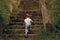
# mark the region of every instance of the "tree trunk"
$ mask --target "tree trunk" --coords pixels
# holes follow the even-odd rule
[[[46,33],[46,23],[50,22],[49,21],[49,17],[47,9],[45,2],[45,0],[41,1],[43,0],[40,0],[41,6],[41,10],[43,19],[44,29]]]

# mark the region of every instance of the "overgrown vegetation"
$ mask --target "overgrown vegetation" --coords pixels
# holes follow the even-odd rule
[[[3,20],[1,12],[0,15],[0,24],[3,23]]]
[[[4,23],[5,24],[7,24],[9,19],[10,11],[9,13],[8,2],[10,0],[0,0],[0,21]]]
[[[60,27],[60,0],[46,0],[46,4],[48,9],[48,12],[52,21],[52,22],[55,27]]]
[[[60,0],[46,0],[46,3],[48,10],[49,15],[51,20],[52,20],[52,23],[56,29],[57,26],[59,29],[60,25]],[[4,23],[5,24],[9,23],[9,18],[10,14],[8,6],[9,0],[0,0],[0,23]],[[42,35],[38,35],[40,36],[38,37],[42,36],[41,37],[42,40],[59,40],[60,39],[59,35],[54,34],[50,34],[50,35],[43,32],[43,34],[42,32],[40,33],[38,33]],[[16,11],[19,10],[15,8],[14,10]],[[40,32],[41,29],[38,31]],[[48,35],[48,36],[47,37],[47,35]],[[52,35],[52,36],[51,37],[51,35]],[[53,39],[53,38],[54,38],[55,39]]]

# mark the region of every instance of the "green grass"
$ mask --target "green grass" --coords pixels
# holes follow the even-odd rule
[[[41,33],[41,34],[34,37],[34,40],[60,40],[60,35],[55,33],[47,33],[49,34],[45,33]]]
[[[39,31],[36,31],[38,35],[32,37],[34,38],[31,40],[60,40],[60,34],[59,34],[55,32],[49,33],[51,32],[44,32],[44,29],[43,28],[39,29],[37,30]]]
[[[60,40],[60,36],[59,38],[60,35],[53,33],[51,34],[42,34],[41,37],[42,40]]]

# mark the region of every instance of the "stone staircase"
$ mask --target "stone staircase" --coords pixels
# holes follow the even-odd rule
[[[29,40],[33,40],[33,37],[39,34],[37,32],[39,29],[41,24],[44,24],[41,22],[42,20],[41,21],[42,17],[41,13],[35,11],[31,11],[30,15],[31,14],[32,15],[31,18],[32,18],[34,22],[35,23],[31,25],[32,30],[31,31],[28,35],[28,38],[25,38],[24,29],[25,31],[24,22],[26,12],[25,14],[24,12],[24,14],[19,12],[19,14],[18,12],[16,17],[12,16],[10,18],[10,22],[8,27],[6,28],[7,32],[8,33],[5,33],[2,35],[3,39],[2,38],[0,39],[2,40],[6,39],[7,40],[23,40],[28,39]],[[32,13],[35,12],[37,13]],[[29,11],[28,12],[29,14]],[[5,36],[5,37],[4,38],[4,36]]]
[[[39,31],[40,31],[40,29],[43,27],[41,25],[43,25],[43,21],[42,21],[42,14],[41,11],[40,12],[39,5],[37,5],[38,4],[39,1],[33,1],[31,0],[32,1],[32,4],[34,3],[34,6],[36,6],[35,8],[34,7],[32,7],[33,5],[31,6],[31,4],[30,4],[30,0],[29,3],[27,3],[29,5],[30,4],[31,7],[27,7],[27,11],[26,8],[25,9],[20,8],[21,5],[19,6],[20,9],[19,9],[18,13],[15,13],[16,16],[10,16],[10,20],[9,21],[11,22],[5,27],[5,33],[2,34],[2,36],[0,37],[0,40],[38,40],[38,38],[35,39],[35,37],[39,35]],[[31,28],[32,28],[31,32],[28,34],[28,38],[25,38],[24,30],[25,30],[25,26],[24,25],[25,14],[28,13],[31,15],[31,18],[34,21],[34,24],[31,25]],[[38,3],[35,5],[35,3]],[[23,5],[23,4],[22,4]],[[37,5],[37,6],[36,6]],[[32,8],[31,7],[32,7]],[[40,39],[39,40],[40,40]]]

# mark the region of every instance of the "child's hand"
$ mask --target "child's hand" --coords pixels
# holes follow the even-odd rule
[[[33,23],[32,19],[31,22],[32,23]]]
[[[32,26],[33,25],[36,23],[32,22]]]

